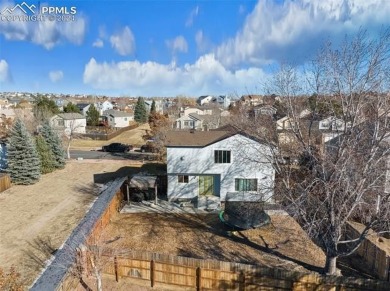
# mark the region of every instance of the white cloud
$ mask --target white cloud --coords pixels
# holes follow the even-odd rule
[[[121,56],[129,55],[133,54],[135,50],[135,39],[133,34],[131,30],[128,26],[125,26],[122,31],[118,32],[120,33],[115,34],[110,37],[110,41],[112,46],[118,54],[123,55]]]
[[[46,49],[50,49],[62,42],[70,42],[78,45],[81,44],[84,38],[86,29],[86,21],[82,15],[78,14],[75,21],[62,22],[58,21],[0,21],[0,34],[4,36],[7,40],[22,41],[29,41],[36,44],[44,46]],[[0,5],[0,12],[6,7],[9,7],[15,5],[11,2],[2,2]],[[14,15],[21,14],[21,11],[15,10]]]
[[[199,12],[199,6],[196,6],[190,13],[190,14],[187,19],[185,25],[187,27],[191,27],[193,25],[194,19],[198,16]]]
[[[203,53],[210,50],[212,47],[213,46],[209,39],[206,37],[202,30],[198,30],[195,35],[195,41],[197,49],[197,50],[199,53]]]
[[[216,56],[225,66],[234,67],[240,64],[265,64],[276,61],[289,61],[300,62],[306,59],[318,49],[319,45],[328,38],[337,43],[347,34],[353,34],[361,27],[370,31],[378,31],[382,26],[390,23],[388,16],[390,12],[390,0],[369,0],[365,1],[341,0],[287,0],[279,3],[269,0],[259,0],[253,11],[247,16],[243,27],[234,37],[223,42],[215,51]]]
[[[167,47],[171,50],[173,54],[176,52],[187,52],[188,50],[188,46],[187,42],[184,37],[180,35],[181,36],[177,36],[175,39],[171,40],[167,40],[166,43]]]
[[[224,68],[222,64],[216,60],[213,54],[208,54],[201,57],[193,64],[186,64],[181,67],[177,67],[175,63],[167,64],[167,65],[154,62],[150,62],[141,63],[137,61],[109,62],[98,63],[93,57],[85,66],[83,78],[84,83],[96,89],[117,90],[121,90],[133,96],[139,95],[148,96],[156,95],[163,96],[175,96],[182,93],[195,96],[203,94],[219,94],[236,92],[243,93],[252,92],[256,91],[260,81],[265,75],[261,69],[257,68],[251,68],[232,71]]]
[[[98,38],[98,39],[95,40],[95,42],[93,42],[92,46],[95,47],[101,48],[105,45],[104,44],[103,40],[102,40]]]
[[[0,83],[6,83],[11,81],[11,75],[8,63],[4,60],[0,60]]]
[[[58,82],[63,79],[63,77],[64,75],[62,71],[58,70],[57,71],[53,71],[49,72],[49,76],[50,80],[54,83]]]

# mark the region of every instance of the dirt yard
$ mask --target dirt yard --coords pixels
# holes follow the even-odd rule
[[[39,262],[49,257],[48,253],[60,247],[83,216],[91,203],[95,198],[100,189],[94,186],[94,179],[106,180],[117,175],[116,173],[124,174],[129,171],[137,171],[141,165],[130,165],[128,161],[85,161],[69,161],[64,169],[43,176],[40,182],[34,185],[26,186],[14,186],[0,194],[0,267],[7,268],[14,265],[21,274],[27,286],[33,282],[34,278],[38,275],[40,267]]]
[[[88,148],[95,148],[112,143],[116,142],[130,144],[136,147],[139,147],[145,143],[145,142],[141,136],[145,135],[147,130],[150,130],[149,124],[144,124],[132,130],[126,131],[108,141],[103,140],[81,139],[77,139],[73,140],[71,144],[71,148],[75,149]]]
[[[230,237],[216,214],[171,214],[139,213],[137,214],[121,214],[114,219],[103,232],[101,242],[106,245],[115,248],[141,250],[183,256],[229,261],[267,266],[299,271],[307,270],[319,271],[319,267],[324,267],[325,257],[322,251],[311,241],[300,227],[291,217],[283,215],[271,215],[272,224],[264,228],[247,230],[238,232]]]

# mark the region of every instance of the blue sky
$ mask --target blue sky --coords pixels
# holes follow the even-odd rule
[[[291,0],[281,1],[263,0],[175,1],[171,0],[137,1],[114,0],[108,1],[83,1],[25,1],[28,6],[75,8],[76,13],[71,21],[28,21],[8,20],[0,17],[0,91],[16,91],[93,94],[115,96],[196,96],[208,94],[235,94],[260,93],[263,82],[280,62],[289,62],[299,65],[309,61],[324,40],[330,40],[337,45],[346,35],[352,35],[362,28],[367,29],[371,36],[375,36],[382,28],[390,25],[390,0]],[[0,12],[23,2],[0,0]],[[16,8],[11,14],[20,15],[24,13]],[[10,15],[3,11],[2,16]]]

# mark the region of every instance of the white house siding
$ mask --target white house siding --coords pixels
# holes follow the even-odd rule
[[[75,133],[86,133],[86,119],[76,119],[72,120],[64,120],[65,128],[70,130],[74,132]]]
[[[168,198],[168,199],[191,198],[195,197],[199,195],[198,183],[200,175],[214,175],[215,195],[220,196],[220,200],[225,201],[227,192],[235,192],[235,178],[258,179],[259,197],[263,196],[265,200],[270,201],[273,194],[273,189],[275,172],[270,161],[270,151],[268,147],[238,134],[205,147],[167,147]],[[214,163],[214,150],[231,150],[231,164],[218,164]],[[178,182],[178,175],[189,175],[189,184]]]
[[[108,116],[108,125],[114,127],[120,128],[124,127],[129,126],[129,122],[134,119],[131,116],[127,117],[118,117]]]

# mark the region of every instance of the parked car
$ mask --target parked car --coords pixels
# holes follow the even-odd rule
[[[140,150],[144,153],[144,152],[157,153],[158,151],[158,150],[153,143],[148,143],[146,144],[141,146]]]
[[[112,143],[110,144],[102,147],[102,151],[107,152],[128,152],[133,149],[133,146],[120,143]]]

